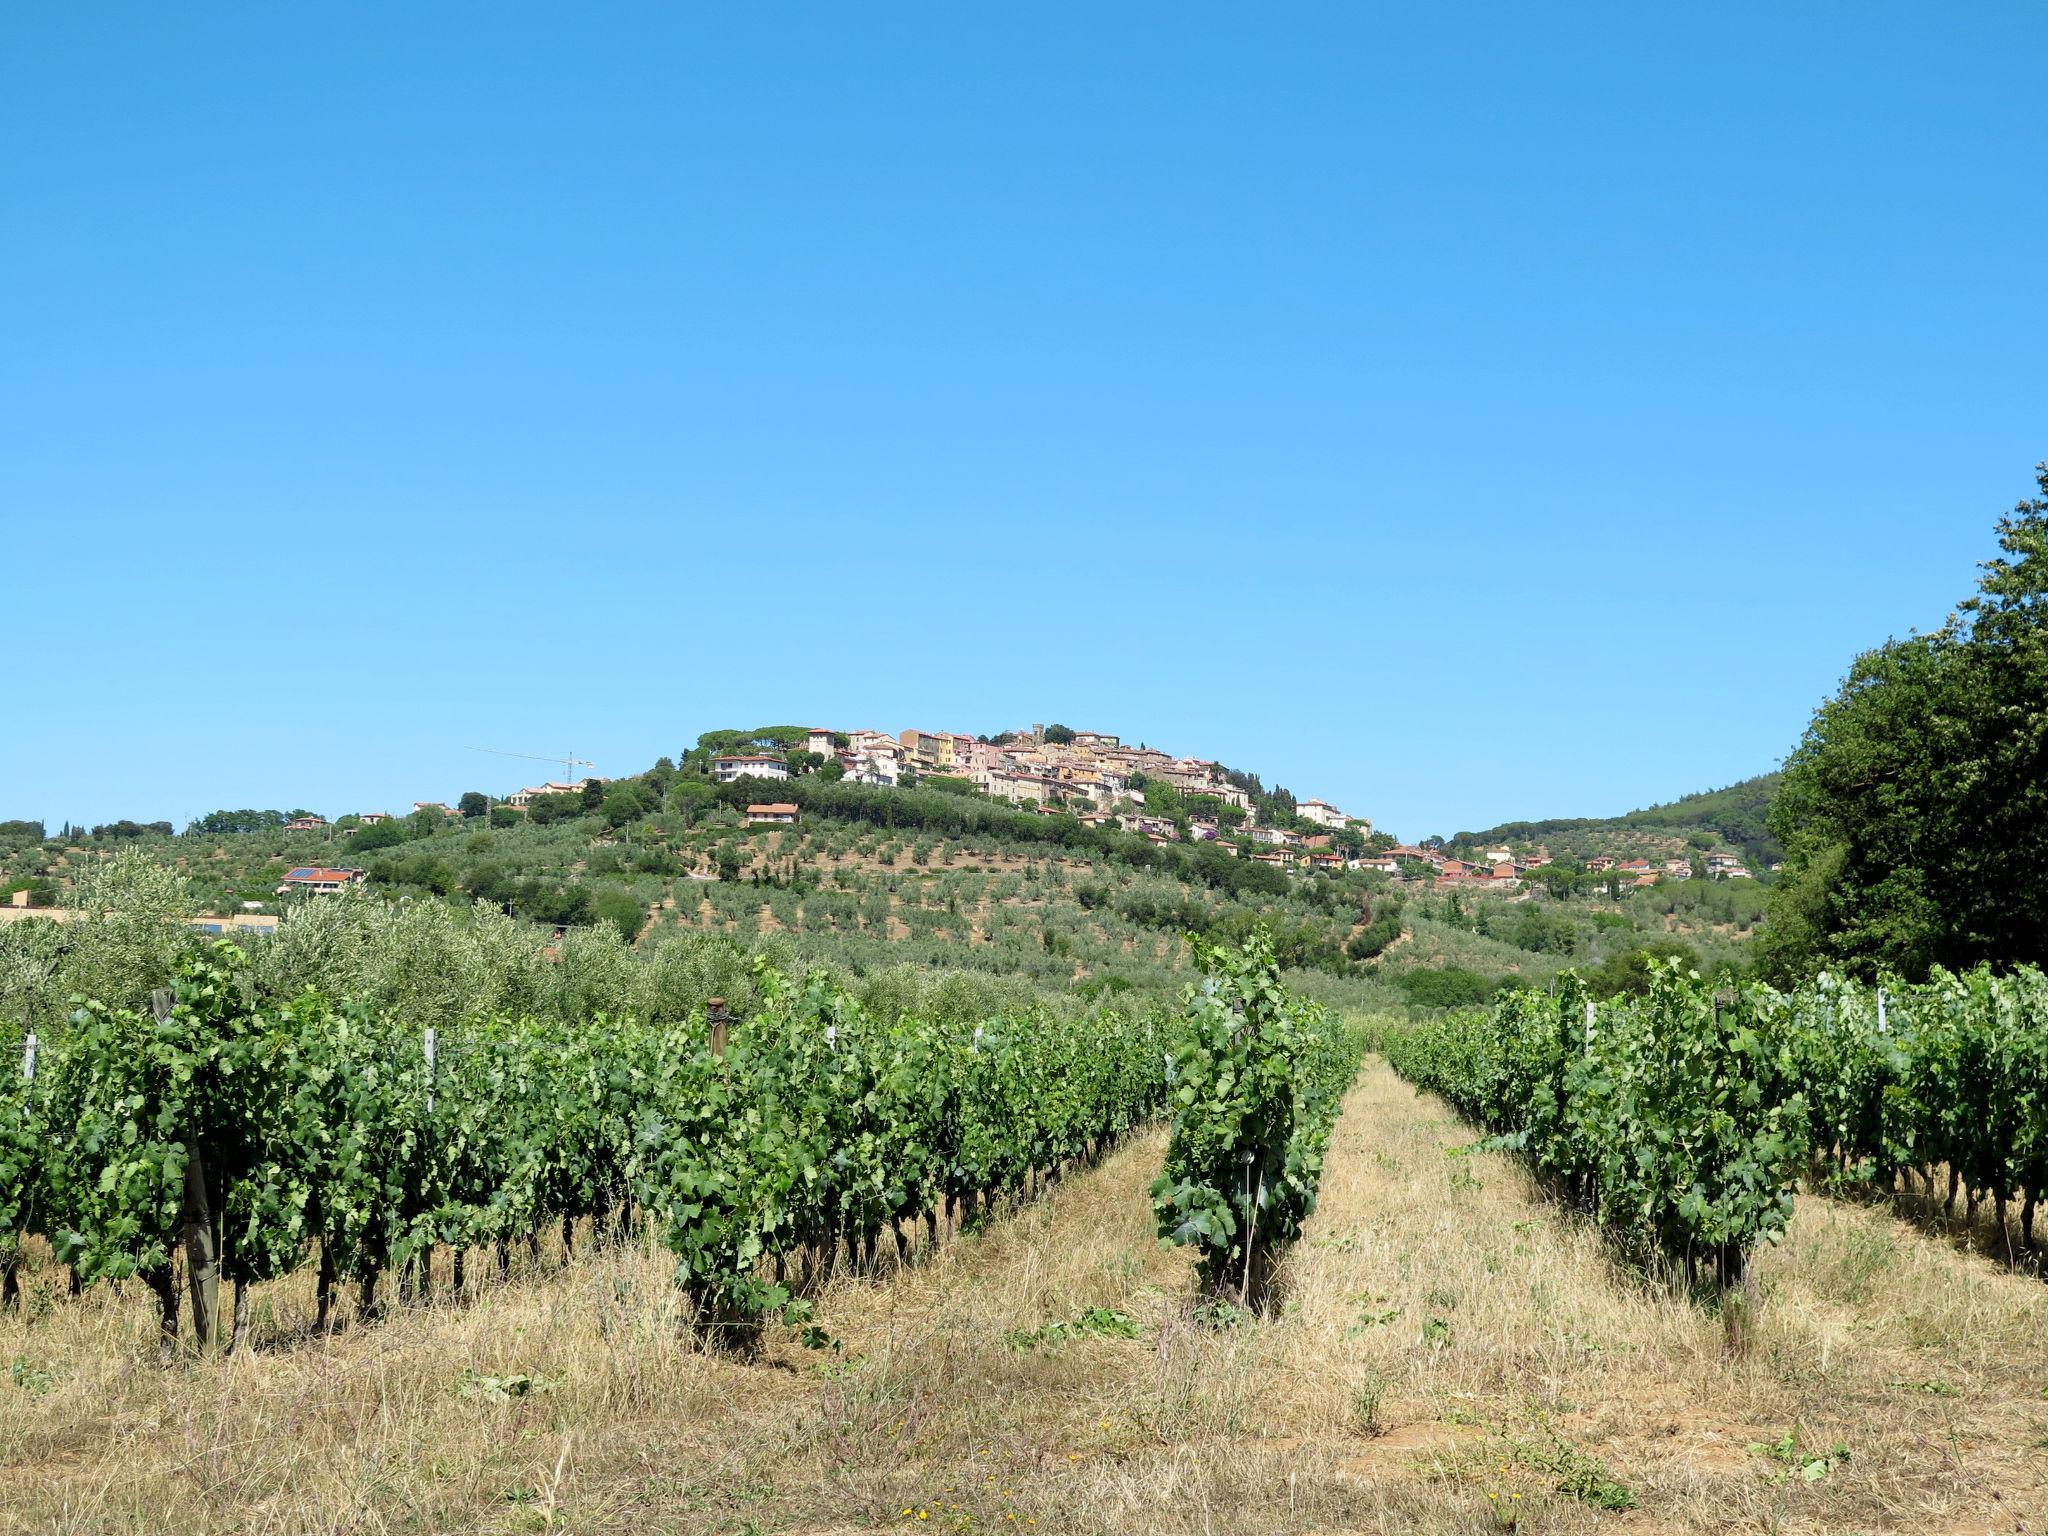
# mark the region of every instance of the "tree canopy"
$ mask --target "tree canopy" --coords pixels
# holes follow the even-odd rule
[[[1986,960],[2003,965],[2048,960],[2048,558],[2048,462],[2035,467],[2041,496],[2022,502],[1996,525],[2001,555],[1985,563],[1977,591],[1936,631],[1888,643],[1857,658],[1837,694],[1822,704],[1787,763],[1770,822],[1787,847],[1787,877],[1773,902],[1763,945],[1770,969],[1784,977],[1827,966],[1862,975],[1888,969],[1917,978],[1936,965],[1959,969]]]

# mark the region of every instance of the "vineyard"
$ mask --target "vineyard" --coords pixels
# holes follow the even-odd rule
[[[1567,1201],[1588,1213],[1627,1250],[1673,1262],[1690,1277],[1709,1267],[1724,1291],[1743,1281],[1753,1251],[1783,1238],[1801,1176],[1813,1173],[1820,1188],[1888,1193],[1916,1188],[1952,1211],[1961,1193],[1967,1221],[1989,1200],[1998,1243],[2010,1253],[2009,1204],[2020,1201],[2016,1247],[2034,1255],[2036,1200],[2048,1178],[2048,980],[2039,972],[1938,974],[1924,985],[1866,987],[1826,977],[1789,994],[1755,986],[1718,991],[1668,965],[1642,1001],[1595,1003],[1570,976],[1551,994],[1509,993],[1492,1009],[1386,1035],[1387,1056],[1399,1072],[1448,1099],[1518,1153]]]
[[[360,1505],[364,1523],[451,1530],[609,1529],[770,1530],[1031,1524],[1103,1531],[1597,1529],[1630,1508],[1782,1529],[1924,1530],[1926,1513],[2048,1498],[2023,1449],[2047,1434],[2040,1281],[1920,1238],[1868,1196],[1906,1185],[1919,1203],[2013,1214],[2025,1245],[2040,1168],[2040,976],[1939,976],[1925,986],[1718,989],[1670,966],[1640,999],[1595,1001],[1576,983],[1505,993],[1491,1011],[1363,1029],[1286,985],[1271,941],[1195,942],[1180,1007],[1058,1007],[1038,992],[798,967],[692,946],[643,977],[566,953],[530,973],[489,925],[468,938],[412,913],[407,943],[353,942],[363,914],[338,903],[268,950],[213,943],[174,957],[141,1008],[91,1000],[29,1037],[0,1089],[0,1216],[10,1233],[0,1325],[0,1469],[28,1468],[20,1529],[301,1526]],[[176,1454],[130,1452],[111,1424],[157,1424]],[[632,1010],[590,1007],[617,973]],[[1446,1119],[1387,1065],[1462,1111]],[[1923,1455],[1936,1413],[1951,1451]]]
[[[78,1287],[139,1277],[156,1300],[164,1348],[181,1338],[174,1258],[183,1247],[198,1345],[237,1347],[247,1326],[249,1287],[290,1273],[317,1253],[317,1327],[328,1326],[339,1286],[357,1286],[357,1316],[376,1316],[380,1278],[395,1273],[403,1301],[426,1293],[439,1251],[459,1292],[473,1251],[507,1274],[515,1242],[536,1249],[544,1225],[618,1243],[645,1227],[671,1249],[696,1328],[721,1340],[748,1340],[766,1318],[807,1316],[804,1298],[841,1262],[871,1272],[882,1246],[904,1260],[920,1221],[927,1241],[1095,1160],[1175,1093],[1177,1141],[1249,1182],[1217,1193],[1183,1178],[1162,1206],[1162,1233],[1266,1269],[1313,1203],[1320,1151],[1357,1054],[1322,1009],[1287,999],[1263,934],[1241,951],[1204,949],[1212,980],[1194,994],[1181,1028],[1108,1010],[1063,1019],[1041,1010],[965,1022],[873,1014],[819,970],[795,985],[763,961],[755,970],[756,1011],[733,1020],[721,1001],[691,1022],[655,1027],[598,1015],[572,1027],[507,1016],[415,1031],[370,1008],[308,990],[279,1005],[261,998],[242,951],[223,941],[186,960],[147,1013],[87,1002],[57,1040],[23,1042],[23,1070],[0,1106],[0,1216],[13,1239],[5,1257],[7,1298],[15,1298],[24,1239],[41,1236]],[[234,1289],[225,1325],[218,1290]]]

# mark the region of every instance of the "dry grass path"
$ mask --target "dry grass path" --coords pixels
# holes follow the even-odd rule
[[[1804,1198],[1789,1242],[1763,1262],[1769,1299],[1753,1353],[1730,1362],[1714,1317],[1613,1266],[1595,1239],[1542,1200],[1505,1156],[1454,1153],[1472,1133],[1374,1062],[1349,1096],[1310,1233],[1287,1260],[1280,1316],[1220,1331],[1190,1321],[1188,1262],[1153,1242],[1146,1193],[1164,1144],[1154,1132],[908,1270],[833,1282],[819,1302],[824,1349],[781,1329],[751,1363],[705,1355],[686,1344],[660,1251],[586,1253],[568,1268],[324,1339],[304,1338],[311,1282],[299,1276],[262,1294],[258,1352],[220,1365],[155,1366],[140,1298],[88,1297],[0,1327],[0,1532],[830,1532],[898,1528],[1129,1532],[2048,1532],[2048,1289],[1951,1250],[1877,1211]],[[1796,1430],[1809,1457],[1846,1442],[1850,1458],[1811,1482],[1747,1448]],[[1130,1317],[1137,1337],[1089,1335],[1032,1346],[1013,1335],[1083,1319],[1093,1308]],[[1611,1513],[1559,1488],[1573,1471],[1590,1492],[1602,1468],[1639,1506]]]

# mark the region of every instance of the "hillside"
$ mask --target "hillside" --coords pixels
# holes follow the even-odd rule
[[[0,850],[0,884],[30,887],[39,906],[91,905],[93,884],[120,854],[182,881],[174,909],[187,915],[283,906],[287,928],[331,897],[276,898],[278,884],[295,865],[343,865],[365,872],[349,905],[440,908],[458,923],[501,913],[533,948],[558,947],[620,1004],[642,1011],[671,1006],[642,974],[667,975],[678,955],[767,953],[784,964],[823,966],[878,987],[890,976],[962,976],[1070,1006],[1106,999],[1170,1005],[1190,976],[1185,933],[1233,940],[1265,924],[1294,985],[1347,1012],[1385,1012],[1481,1002],[1502,982],[1541,986],[1567,967],[1632,986],[1645,951],[1675,945],[1709,972],[1742,971],[1763,895],[1751,882],[1676,882],[1616,899],[1602,894],[1462,897],[1364,870],[1289,874],[1206,845],[1166,842],[951,791],[881,789],[806,777],[778,784],[775,792],[802,807],[797,826],[745,826],[739,810],[759,789],[674,772],[616,781],[599,807],[555,820],[419,817],[344,834],[269,828],[18,840]],[[33,1027],[69,993],[32,955],[35,923],[0,925],[0,1013]],[[719,984],[745,1006],[745,966],[718,961]],[[10,986],[8,954],[25,954],[15,972],[48,980]]]
[[[1722,788],[1688,795],[1666,804],[1648,806],[1611,818],[1563,818],[1510,822],[1480,831],[1461,832],[1449,842],[1454,847],[1478,848],[1491,844],[1545,843],[1555,853],[1568,853],[1581,858],[1604,854],[1619,856],[1672,856],[1690,847],[1730,847],[1742,853],[1752,868],[1766,869],[1782,857],[1783,847],[1768,830],[1767,815],[1781,775],[1773,771]]]

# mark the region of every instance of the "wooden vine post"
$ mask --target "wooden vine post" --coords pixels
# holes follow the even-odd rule
[[[210,1192],[199,1127],[195,1124],[186,1128],[181,1215],[196,1347],[203,1353],[213,1353],[219,1344],[220,1219]],[[160,1025],[168,1021],[173,1009],[172,992],[165,987],[151,991],[152,1014]]]

